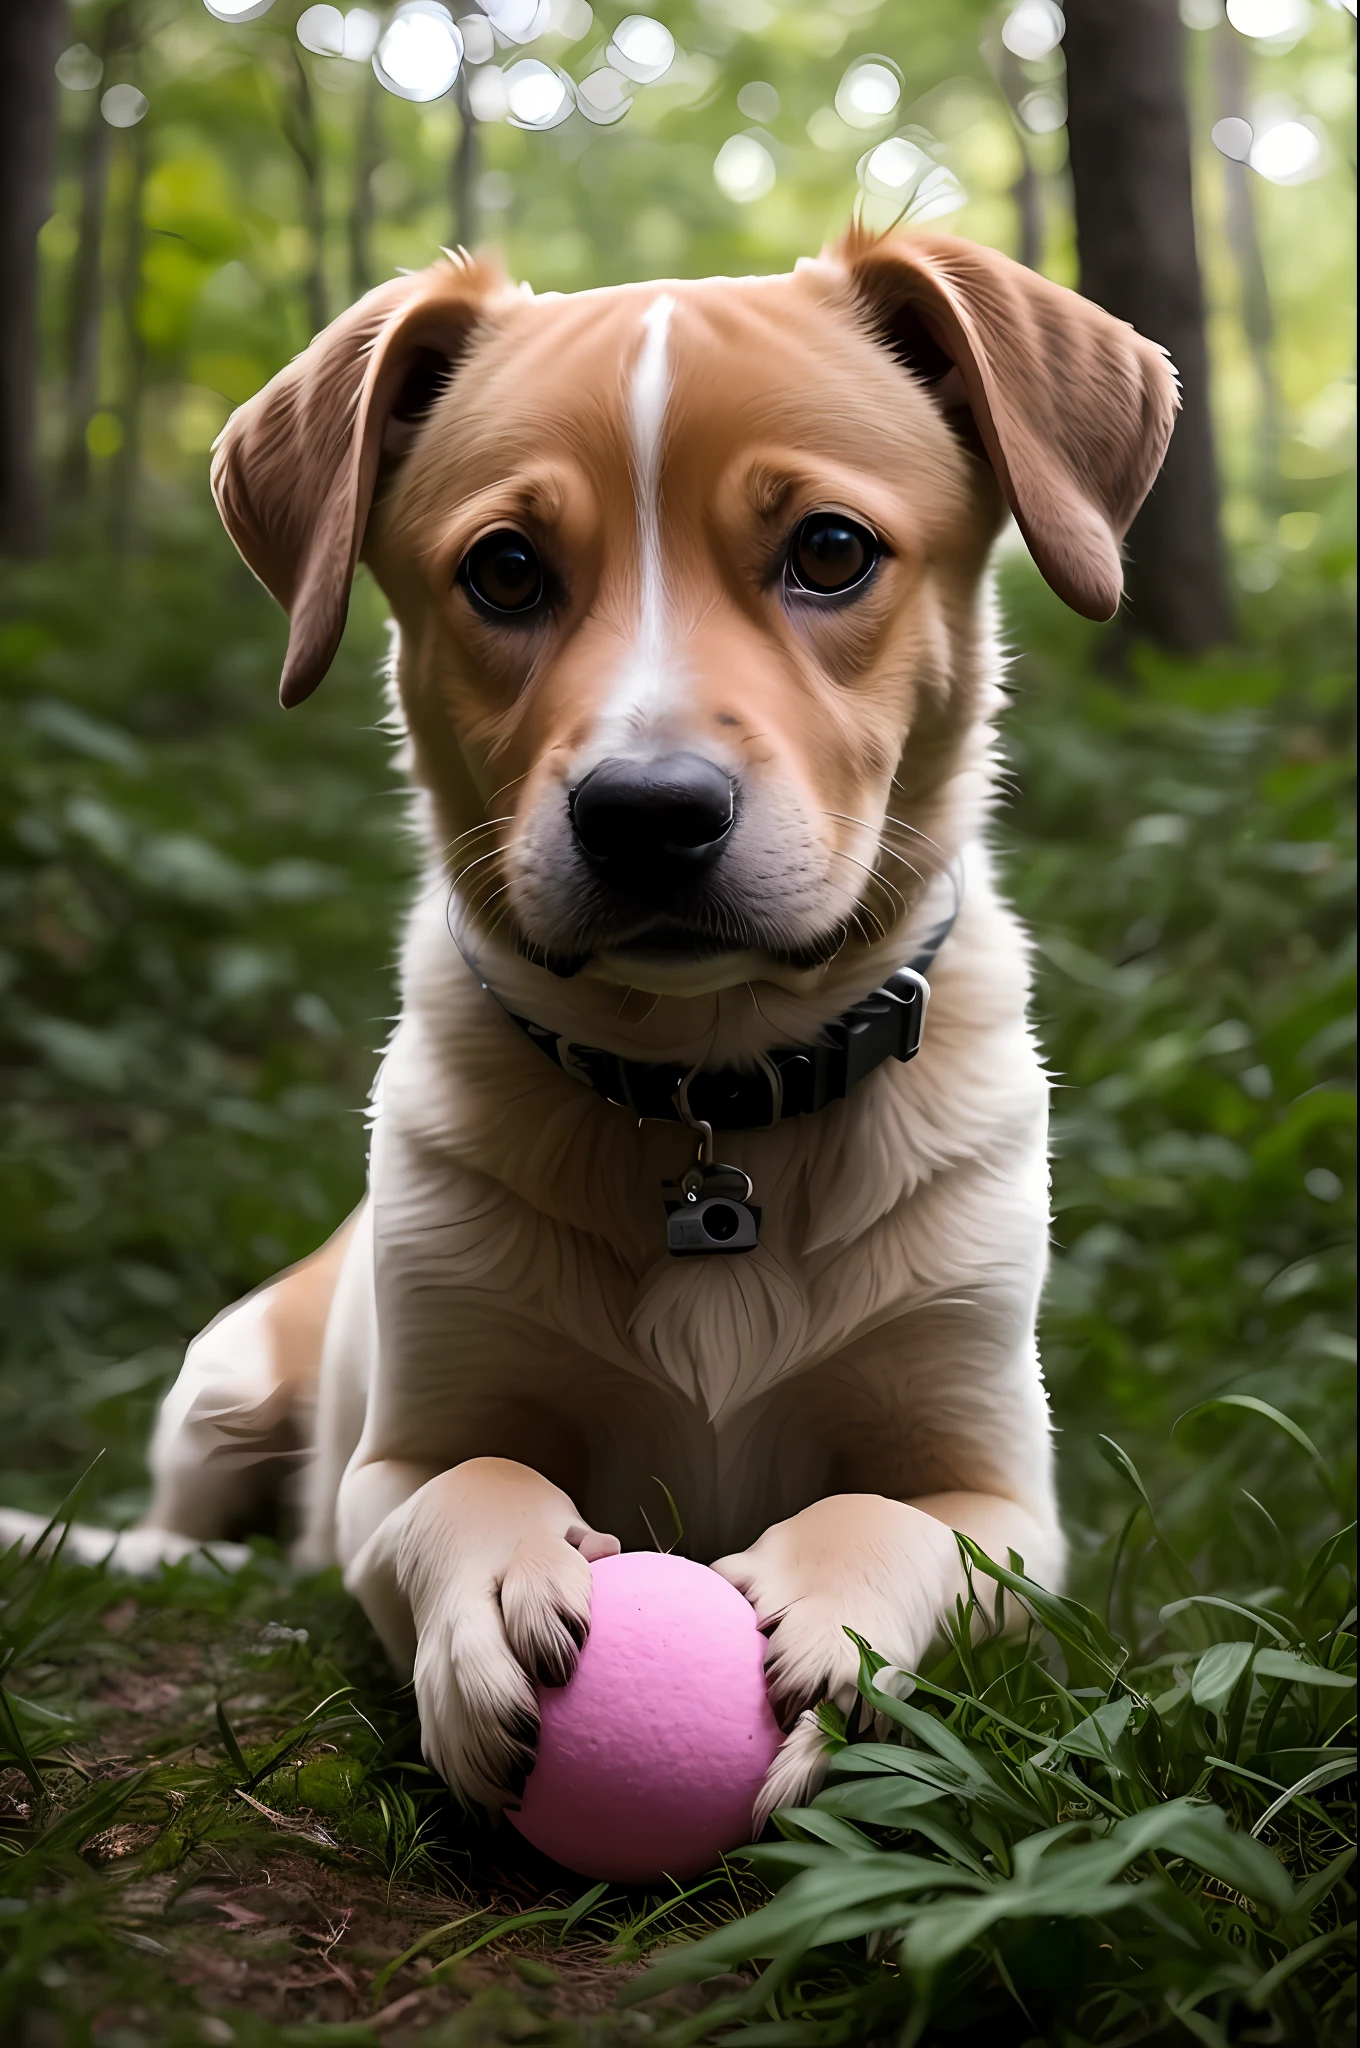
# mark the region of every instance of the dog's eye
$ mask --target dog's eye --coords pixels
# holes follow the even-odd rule
[[[839,596],[850,592],[869,578],[881,553],[877,541],[867,529],[842,514],[818,511],[804,518],[793,535],[787,559],[786,580],[796,590],[820,596]]]
[[[501,529],[478,540],[461,562],[457,576],[481,610],[497,616],[522,616],[536,609],[544,596],[544,577],[541,561],[531,542],[513,529]]]

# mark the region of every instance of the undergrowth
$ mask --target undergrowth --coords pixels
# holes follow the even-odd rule
[[[1353,2026],[1352,1496],[1353,959],[1347,562],[1313,558],[1255,607],[1241,648],[1191,665],[1138,653],[1122,674],[1099,668],[1104,643],[1017,572],[1006,587],[1017,659],[1006,739],[1016,785],[997,826],[1009,886],[1037,939],[1037,1021],[1055,1075],[1054,1264],[1042,1333],[1074,1567],[1065,1600],[1027,1582],[1021,1562],[972,1560],[976,1605],[922,1672],[890,1674],[864,1646],[861,1699],[816,1802],[684,1895],[594,1893],[500,1830],[458,1819],[420,1760],[411,1702],[333,1580],[298,1581],[266,1544],[236,1579],[181,1567],[135,1589],[59,1559],[0,1566],[0,2036],[31,2048],[433,2042],[919,2044],[1334,2043]],[[196,532],[120,572],[16,577],[0,632],[3,954],[0,1039],[10,1105],[0,1160],[6,1359],[0,1386],[0,1495],[51,1509],[102,1448],[74,1511],[122,1521],[140,1505],[140,1449],[154,1398],[195,1326],[335,1225],[361,1184],[363,1092],[389,1007],[393,927],[407,866],[370,676],[380,645],[376,608],[361,599],[340,669],[306,711],[281,721],[269,703],[280,631],[260,593]],[[1027,1628],[974,1640],[1007,1577]]]
[[[1190,1568],[1158,1528],[1134,1463],[1111,1442],[1110,1459],[1153,1528],[1156,1552],[1187,1590],[1159,1610],[1148,1642],[1123,1643],[1090,1608],[966,1547],[971,1588],[941,1655],[916,1675],[892,1671],[862,1643],[859,1705],[848,1726],[825,1706],[829,1781],[810,1806],[777,1814],[778,1834],[693,1888],[646,1897],[566,1880],[506,1832],[455,1820],[440,1786],[419,1761],[410,1694],[388,1677],[355,1609],[330,1577],[298,1584],[265,1553],[234,1580],[180,1566],[132,1592],[100,1571],[13,1553],[3,1564],[3,1749],[12,1761],[0,1784],[0,2028],[40,2008],[74,2023],[56,2039],[84,2039],[93,2010],[137,2017],[108,2042],[379,2040],[423,2019],[440,2042],[505,2041],[815,2044],[974,2042],[1344,2042],[1354,2027],[1354,1528],[1335,1533],[1272,1589],[1195,1590]],[[308,1863],[302,1897],[332,1899],[339,1917],[255,1937],[260,1876],[280,1861]],[[293,2009],[338,2008],[346,2031],[287,2023]],[[467,1967],[478,1956],[519,1973],[516,1991]],[[1282,1417],[1250,1409],[1243,1425],[1291,1432]],[[1028,1625],[997,1632],[1007,1593]],[[1125,1544],[1117,1574],[1135,1577],[1140,1555]],[[203,2032],[203,2009],[232,2033]],[[135,1714],[133,1754],[117,1741]]]

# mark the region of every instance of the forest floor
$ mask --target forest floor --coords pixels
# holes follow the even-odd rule
[[[37,1659],[6,1672],[7,1691],[24,1704],[62,1675],[66,1717],[56,1747],[31,1742],[45,1790],[41,1807],[20,1765],[0,1774],[0,1829],[27,1837],[45,1814],[65,1822],[58,1908],[46,1927],[26,1925],[27,1970],[43,2004],[5,2002],[25,2045],[71,2038],[42,1993],[81,2013],[95,2040],[112,2048],[149,2040],[219,2042],[287,2038],[290,2026],[346,2028],[345,2039],[399,2042],[436,2021],[459,2021],[440,2040],[620,2043],[651,2037],[651,2021],[613,2014],[617,1990],[638,1968],[639,1949],[626,1938],[631,1903],[621,1894],[564,1939],[553,1924],[505,1929],[490,1948],[450,1966],[444,1956],[522,1914],[565,1910],[587,1886],[548,1864],[507,1827],[460,1830],[441,1799],[410,1799],[403,1776],[433,1784],[414,1760],[409,1695],[395,1703],[380,1657],[333,1578],[295,1584],[267,1559],[234,1582],[178,1573],[148,1589],[59,1566],[45,1589],[58,1630]],[[360,1696],[406,1759],[406,1768],[372,1770],[365,1728],[346,1707]],[[359,1693],[342,1689],[336,1655],[358,1653]],[[704,1991],[671,1991],[660,2010],[694,2011]],[[238,1772],[224,1752],[224,1722],[252,1768]],[[308,1725],[319,1688],[342,1696]]]

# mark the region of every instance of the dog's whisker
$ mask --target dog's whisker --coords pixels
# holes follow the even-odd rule
[[[932,848],[940,855],[942,860],[946,858],[944,849],[928,834],[891,814],[885,814],[882,822],[877,828],[869,821],[854,815],[826,809],[824,815],[835,820],[855,825],[882,843],[882,833],[890,828],[906,832]]]
[[[474,838],[501,825],[514,822],[513,814],[505,814],[500,816],[482,820],[457,834],[440,849],[441,855],[446,855],[469,838]]]
[[[899,863],[925,887],[928,878],[904,855],[884,841],[880,833],[876,834],[868,821],[843,813],[828,810],[823,813],[830,818],[858,826],[877,838],[877,850],[879,855],[886,855]],[[889,820],[884,823],[894,822]]]
[[[877,883],[891,898],[895,898],[901,909],[902,914],[906,914],[909,907],[901,891],[877,870],[844,850],[838,848],[833,850],[833,857],[844,859],[861,870],[872,881]]]
[[[460,889],[469,875],[487,862],[497,860],[506,850],[505,845],[497,845],[487,852],[464,864],[452,879],[452,886],[456,889]]]
[[[487,801],[489,806],[499,800],[507,790],[512,788],[527,779],[529,771],[525,770],[515,777],[511,778],[491,793]]]
[[[948,857],[945,849],[930,835],[919,828],[892,814],[885,814],[884,824],[908,833],[930,847],[939,854],[942,861],[947,861]]]
[[[474,838],[461,842],[456,855],[451,848],[443,861],[446,873],[455,874],[459,871],[459,862],[463,856],[470,856],[486,839],[488,835],[480,834]],[[501,850],[501,843],[498,839],[494,850]]]

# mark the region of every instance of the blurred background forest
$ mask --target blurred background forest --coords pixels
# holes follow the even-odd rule
[[[225,543],[207,497],[208,448],[229,413],[363,288],[457,240],[491,248],[538,290],[572,290],[631,277],[784,268],[849,221],[906,216],[988,242],[1114,306],[1170,346],[1188,386],[1175,475],[1134,533],[1131,613],[1103,630],[1067,617],[1013,546],[1001,566],[1016,664],[1007,739],[1016,789],[997,826],[1013,890],[1039,941],[1039,1022],[1057,1076],[1055,1265],[1045,1335],[1079,1551],[1094,1556],[1128,1505],[1094,1438],[1115,1435],[1171,1495],[1191,1553],[1262,1584],[1279,1573],[1270,1545],[1330,1525],[1336,1502],[1296,1443],[1249,1411],[1213,1411],[1170,1436],[1180,1412],[1226,1392],[1265,1398],[1341,1455],[1351,1334],[1349,712],[1352,635],[1354,18],[1326,0],[1080,0],[818,0],[676,0],[653,19],[570,0],[488,0],[485,13],[240,0],[9,0],[0,34],[6,273],[0,768],[0,1046],[6,1103],[0,1153],[0,1499],[46,1509],[102,1450],[85,1502],[125,1519],[142,1501],[142,1447],[155,1402],[189,1335],[230,1299],[325,1237],[362,1188],[364,1096],[393,1005],[393,937],[412,867],[380,718],[381,598],[361,579],[339,668],[318,698],[285,719],[274,698],[284,623]]]
[[[759,2039],[832,2043],[955,2041],[1327,2044],[1355,2038],[1346,1956],[1354,1755],[1344,1749],[1355,1613],[1345,1557],[1354,1478],[1354,0],[733,0],[672,0],[643,17],[601,0],[424,0],[300,8],[297,0],[0,0],[0,1502],[51,1511],[85,1472],[81,1517],[124,1523],[143,1506],[145,1436],[187,1338],[230,1300],[323,1240],[363,1188],[365,1097],[394,1006],[393,957],[413,866],[382,713],[383,601],[361,575],[341,656],[321,693],[286,717],[275,697],[285,623],[228,546],[207,493],[208,449],[229,414],[361,290],[459,240],[541,289],[787,266],[862,214],[976,237],[1085,292],[1170,349],[1186,394],[1167,469],[1131,533],[1125,614],[1102,629],[1064,613],[1011,536],[998,567],[1012,666],[998,850],[1036,944],[1036,1018],[1054,1075],[1054,1259],[1042,1330],[1079,1610],[1042,1606],[1051,1634],[946,1650],[921,1678],[905,1769],[949,1758],[940,1802],[904,1821],[892,1771],[779,1822],[826,1879],[780,1999],[748,1998]],[[377,2041],[362,2013],[445,2014],[439,2048],[525,2039],[591,2048],[643,2038],[628,2016],[557,2027],[540,1949],[484,1992],[429,1944],[491,1941],[504,1910],[538,1906],[563,1876],[461,1823],[419,1759],[411,1708],[334,1580],[297,1582],[267,1546],[232,1580],[180,1568],[130,1594],[97,1571],[0,1559],[0,2034],[29,2048]],[[690,1909],[608,1907],[551,1954],[571,2000],[609,2004],[624,1966],[673,1933],[717,1930],[671,1977],[729,1971],[758,1949],[759,1862]],[[817,1949],[842,1855],[884,1866],[876,1942]],[[904,1839],[951,1885],[996,1881],[997,1923],[891,1895]],[[1121,1813],[1148,1851],[1122,1895],[1077,1877]],[[916,1911],[954,1925],[949,1969],[916,1977],[892,1945]],[[656,2041],[707,2038],[704,2016]]]

